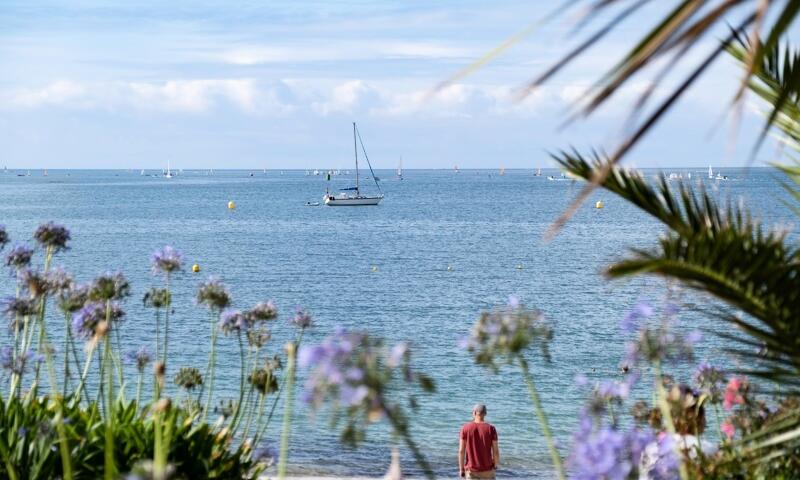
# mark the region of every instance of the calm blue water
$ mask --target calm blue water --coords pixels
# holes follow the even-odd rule
[[[551,243],[543,241],[544,232],[582,186],[569,181],[547,181],[550,170],[535,178],[530,171],[509,171],[502,177],[495,171],[407,171],[402,183],[388,171],[378,171],[387,198],[381,206],[356,208],[306,207],[306,201],[319,201],[326,185],[323,177],[305,176],[301,171],[254,173],[240,171],[188,172],[171,180],[140,176],[138,171],[50,171],[46,178],[37,170],[28,178],[0,172],[0,220],[17,240],[28,239],[39,222],[54,220],[68,226],[73,232],[72,248],[57,259],[83,281],[107,270],[124,270],[134,287],[122,333],[126,349],[151,343],[152,319],[139,300],[146,289],[162,281],[150,273],[149,254],[168,243],[185,253],[188,264],[200,263],[201,274],[183,273],[176,279],[171,372],[182,366],[205,366],[209,337],[207,313],[193,304],[196,285],[210,274],[219,275],[232,289],[237,307],[246,308],[263,299],[274,299],[287,317],[297,304],[313,310],[317,324],[304,341],[317,342],[338,325],[366,330],[393,340],[412,340],[416,365],[436,379],[438,393],[420,398],[420,408],[413,418],[412,433],[442,476],[454,474],[458,431],[476,401],[485,402],[500,435],[505,477],[550,478],[549,459],[522,380],[513,367],[494,375],[477,366],[456,346],[458,338],[468,333],[480,311],[504,303],[510,293],[543,311],[556,330],[550,366],[532,356],[535,375],[555,432],[565,451],[585,392],[572,385],[578,372],[597,379],[616,376],[623,348],[618,321],[639,298],[664,299],[664,284],[652,278],[609,282],[600,275],[604,267],[633,247],[651,247],[662,228],[621,200],[600,191]],[[310,420],[301,404],[292,439],[292,470],[297,473],[381,475],[388,464],[391,438],[380,424],[369,430],[367,443],[356,451],[340,447],[324,415]],[[772,169],[730,170],[731,181],[708,183],[722,197],[745,202],[765,222],[786,224],[792,217],[779,200],[784,197]],[[238,357],[233,338],[222,339],[220,394],[232,397],[238,384]],[[271,349],[280,351],[291,330],[278,324]],[[718,343],[709,339],[700,356],[723,361]],[[686,312],[685,322],[714,328],[707,319]],[[0,274],[2,293],[13,291],[12,279]],[[704,171],[687,169],[696,179],[705,177]],[[598,198],[606,204],[602,211],[592,208]],[[415,471],[404,452],[406,470]],[[227,201],[236,201],[236,210],[228,210]],[[269,436],[278,437],[278,421]],[[335,176],[338,186],[349,179]],[[704,301],[688,295],[686,301]]]

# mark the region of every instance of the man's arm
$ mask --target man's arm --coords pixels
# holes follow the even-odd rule
[[[494,440],[492,444],[492,454],[495,468],[496,470],[499,466],[500,460],[499,445],[497,440]]]
[[[464,477],[465,474],[465,444],[463,439],[460,439],[459,444],[458,456],[459,474]]]

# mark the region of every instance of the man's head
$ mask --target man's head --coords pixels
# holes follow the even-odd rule
[[[482,421],[486,415],[487,411],[487,409],[485,405],[481,403],[478,403],[473,407],[472,412],[473,418],[476,420],[480,420]]]

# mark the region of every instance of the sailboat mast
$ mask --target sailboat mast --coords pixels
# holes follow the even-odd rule
[[[356,124],[357,123],[353,122],[354,134],[354,151],[355,155],[356,175],[356,192],[358,196],[360,194],[359,187],[359,183],[358,160],[358,153],[357,155],[358,150],[357,146],[356,129]]]

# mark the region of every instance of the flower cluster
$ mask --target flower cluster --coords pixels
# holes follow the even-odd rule
[[[198,290],[197,300],[198,304],[205,304],[209,309],[221,311],[230,305],[231,301],[230,295],[225,285],[215,277],[210,277],[207,281],[201,284]]]
[[[94,279],[91,285],[89,293],[89,299],[95,301],[120,300],[130,295],[130,284],[120,271],[115,273],[107,273]]]
[[[51,221],[38,227],[34,234],[34,239],[43,247],[50,248],[55,252],[67,249],[67,243],[71,237],[69,230],[64,226],[56,224]]]
[[[152,287],[143,297],[143,305],[157,309],[165,308],[171,304],[171,292],[165,288],[158,288]]]
[[[178,271],[181,269],[183,258],[183,254],[170,246],[166,246],[161,249],[154,252],[151,256],[151,260],[153,272],[156,273],[162,272],[168,274]]]
[[[254,323],[258,321],[266,321],[275,319],[278,315],[277,308],[272,300],[265,302],[260,302],[250,309],[245,312],[250,322]]]
[[[545,324],[542,316],[539,312],[530,310],[523,307],[516,297],[511,297],[507,306],[491,312],[483,312],[474,326],[471,335],[459,343],[474,355],[476,363],[487,365],[496,370],[500,367],[496,360],[505,356],[505,362],[510,363],[528,347],[534,344],[538,344],[545,359],[550,360],[548,345],[553,336],[553,330]]]
[[[135,364],[139,373],[143,373],[143,372],[146,367],[152,360],[152,356],[146,347],[142,346],[138,350],[130,351],[126,353],[126,357],[131,363]]]
[[[71,314],[80,309],[85,305],[88,300],[89,294],[90,286],[85,284],[79,285],[74,285],[73,283],[69,289],[61,290],[58,296],[58,307],[65,313]]]
[[[293,324],[299,328],[304,329],[311,327],[313,324],[313,319],[311,314],[306,310],[302,309],[298,306],[293,317],[291,321]]]
[[[693,380],[695,386],[708,396],[710,403],[719,403],[722,399],[723,386],[726,382],[726,378],[723,372],[709,363],[704,361],[699,364],[695,372]]]
[[[278,391],[278,383],[275,371],[281,368],[281,360],[276,356],[271,359],[267,359],[263,365],[252,372],[248,377],[248,382],[258,391],[263,395],[264,395]]]
[[[596,416],[602,416],[610,406],[621,406],[629,396],[633,387],[639,379],[638,374],[630,373],[621,381],[605,380],[595,384],[588,401],[587,411]],[[576,378],[576,382],[578,386],[583,386],[588,383],[587,379],[581,375]]]
[[[33,315],[37,313],[38,309],[37,305],[34,299],[13,297],[7,297],[4,302],[3,307],[3,312],[9,320],[15,322],[17,318]]]
[[[12,347],[7,346],[0,349],[0,368],[8,371],[13,374],[22,375],[25,371],[28,362],[32,361],[39,362],[43,360],[43,356],[29,351],[21,353],[15,356]]]
[[[124,316],[124,312],[119,305],[115,303],[111,303],[107,312],[106,304],[101,302],[89,302],[80,309],[73,313],[72,322],[72,329],[76,336],[85,339],[90,339],[98,333],[98,327],[102,322],[108,330],[111,328],[111,324],[106,324],[107,314],[112,324]]]
[[[747,381],[735,377],[730,379],[725,389],[723,400],[723,408],[726,410],[731,410],[735,405],[744,403],[744,399],[743,392],[746,392],[748,385]]]
[[[626,352],[625,365],[634,365],[641,361],[652,362],[660,362],[688,360],[693,359],[694,346],[703,338],[699,331],[693,331],[685,335],[676,331],[672,320],[677,310],[671,306],[666,309],[663,322],[656,327],[647,324],[646,320],[654,314],[654,309],[646,303],[639,303],[625,318],[622,323],[623,332],[636,332],[636,339],[626,345]]]
[[[326,338],[321,344],[301,347],[298,356],[299,366],[310,371],[302,399],[316,410],[329,402],[336,413],[343,407],[347,415],[347,424],[342,435],[343,441],[353,445],[362,438],[361,425],[377,421],[389,415],[398,423],[402,417],[399,406],[387,403],[392,381],[397,375],[407,382],[417,381],[424,390],[431,392],[434,388],[432,380],[422,374],[412,371],[409,365],[410,351],[405,344],[389,349],[385,348],[383,341],[364,332],[350,331],[338,329],[334,334]]]
[[[33,249],[24,245],[19,244],[12,248],[6,256],[6,265],[19,270],[26,267],[30,264],[33,254]]]
[[[197,368],[191,367],[184,367],[179,370],[174,379],[174,383],[180,387],[190,391],[203,384],[203,379],[201,374]]]
[[[595,419],[585,411],[580,420],[579,427],[573,438],[573,446],[568,461],[572,471],[572,478],[586,480],[606,479],[611,480],[624,480],[630,478],[631,474],[638,471],[643,451],[656,440],[652,431],[635,428],[628,431],[622,431],[613,426],[602,424],[597,425]]]
[[[231,309],[226,309],[220,314],[219,327],[223,333],[227,335],[233,333],[239,333],[242,331],[248,331],[251,324],[245,314],[241,310]]]

